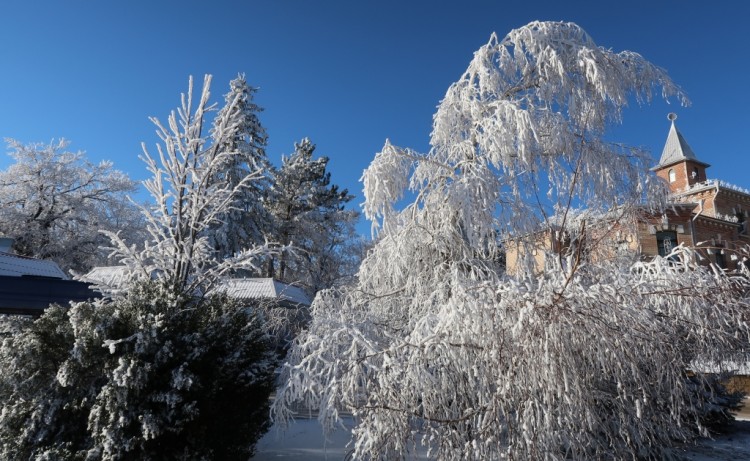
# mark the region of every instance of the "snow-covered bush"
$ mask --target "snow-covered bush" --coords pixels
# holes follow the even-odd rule
[[[169,291],[162,284],[147,283],[134,286],[126,296],[115,300],[81,303],[69,308],[53,307],[21,333],[5,339],[0,350],[0,394],[3,404],[0,420],[0,459],[116,460],[121,459],[162,460],[231,459],[246,460],[252,453],[254,444],[268,427],[268,398],[273,388],[275,357],[261,323],[255,313],[222,296],[198,300]]]
[[[616,53],[597,46],[581,28],[571,23],[534,22],[480,48],[462,78],[450,87],[435,116],[429,154],[424,155],[387,143],[364,174],[365,212],[381,233],[360,268],[356,285],[320,293],[313,304],[311,327],[298,338],[273,410],[280,422],[290,417],[290,408],[300,400],[320,410],[320,419],[329,429],[339,421],[341,410],[355,414],[354,459],[402,459],[420,442],[439,460],[665,459],[674,443],[705,433],[704,419],[715,408],[710,383],[689,371],[696,360],[719,365],[731,354],[748,352],[747,299],[737,295],[748,289],[747,280],[694,264],[691,250],[679,247],[672,258],[633,263],[633,257],[589,257],[591,247],[633,221],[638,212],[658,209],[665,204],[664,188],[648,171],[651,159],[645,152],[605,140],[606,127],[619,121],[629,100],[648,101],[653,91],[682,96],[665,72],[631,51]],[[501,265],[502,243],[514,241],[541,255],[526,262],[531,265],[544,258],[544,272],[528,265],[510,277]],[[573,219],[575,206],[587,210],[588,216],[607,216],[609,226],[586,233],[584,221]],[[401,211],[394,205],[410,187],[415,201]],[[540,234],[554,237],[550,248],[536,245]],[[563,250],[567,237],[577,235],[577,250]],[[597,235],[582,251],[585,236]]]

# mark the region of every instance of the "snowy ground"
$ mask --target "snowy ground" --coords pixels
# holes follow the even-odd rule
[[[297,419],[284,434],[272,428],[257,444],[257,453],[252,461],[344,461],[351,448],[346,447],[350,435],[348,431],[340,430],[335,433],[326,441],[322,434],[321,427],[316,419]],[[685,448],[684,455],[687,461],[733,461],[750,460],[750,400],[746,399],[746,406],[738,416],[731,431],[712,440],[702,441],[699,445]],[[423,452],[410,459],[428,459]]]
[[[734,425],[733,430],[728,433],[717,437],[713,440],[704,442],[697,446],[686,448],[685,453],[685,459],[692,461],[733,461],[750,460],[750,420],[738,420]]]
[[[350,439],[350,431],[338,430],[325,441],[320,425],[316,419],[297,419],[285,433],[280,433],[273,428],[261,439],[256,447],[257,452],[251,461],[350,461],[347,455],[353,450],[346,446]],[[427,457],[425,452],[415,454],[410,460],[423,460],[432,459]],[[353,420],[347,418],[346,423],[350,424]]]
[[[321,426],[316,419],[303,418],[295,420],[283,434],[274,427],[260,440],[256,447],[256,454],[251,460],[256,461],[303,461],[307,460],[314,461],[327,460],[325,461],[344,460],[349,449],[345,447],[350,437],[349,431],[340,430],[329,436],[327,441],[323,435]]]
[[[750,398],[746,398],[744,407],[740,413],[736,416],[737,420],[734,424],[732,430],[725,434],[716,437],[714,440],[706,441],[697,446],[686,449],[685,458],[691,461],[735,461],[750,460]]]

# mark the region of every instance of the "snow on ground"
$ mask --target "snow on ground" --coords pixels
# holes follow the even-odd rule
[[[274,427],[259,441],[256,447],[257,452],[251,461],[348,461],[352,458],[347,458],[353,447],[346,447],[350,440],[350,430],[353,426],[353,418],[344,418],[344,424],[349,430],[339,429],[325,440],[320,423],[314,418],[297,418],[284,433]],[[407,459],[414,460],[427,460],[426,449]]]
[[[346,447],[350,437],[349,431],[341,429],[330,435],[327,441],[323,435],[322,428],[316,419],[305,418],[294,421],[285,433],[272,428],[257,444],[257,453],[252,461],[350,461],[346,456],[352,449]],[[717,436],[712,440],[704,440],[694,446],[686,446],[681,454],[689,461],[735,461],[750,460],[750,399],[746,399],[746,405],[729,432]],[[428,459],[425,453],[421,451],[411,458],[412,460]],[[353,419],[345,419],[346,427],[351,428],[353,424]]]
[[[294,420],[284,432],[280,431],[274,426],[258,443],[253,461],[270,461],[274,460],[287,461],[323,461],[344,460],[350,449],[346,447],[350,437],[350,432],[340,429],[326,439],[322,431],[322,427],[316,419],[303,418]],[[351,427],[352,420],[345,421]]]
[[[693,461],[733,461],[750,460],[750,420],[739,420],[734,423],[732,428],[728,433],[717,436],[712,440],[704,441],[698,445],[693,447],[686,447],[684,454],[686,460]]]

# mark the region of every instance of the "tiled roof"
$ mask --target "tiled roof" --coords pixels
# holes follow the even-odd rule
[[[239,278],[237,279],[229,279],[220,286],[218,290],[226,292],[231,297],[241,299],[276,299],[282,301],[309,306],[312,302],[307,295],[300,288],[277,281],[271,278]]]
[[[9,276],[13,277],[30,276],[37,276],[64,279],[68,279],[65,273],[61,270],[57,264],[51,261],[30,258],[4,252],[0,252],[0,276]]]

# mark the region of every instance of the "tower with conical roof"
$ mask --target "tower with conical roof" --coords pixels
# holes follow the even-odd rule
[[[656,213],[644,208],[638,220],[635,232],[608,223],[606,229],[602,231],[595,219],[587,231],[589,237],[596,235],[595,241],[586,257],[607,259],[616,254],[631,251],[639,253],[641,258],[670,257],[674,248],[679,245],[694,248],[699,264],[713,264],[720,269],[735,270],[743,265],[750,269],[750,261],[747,257],[750,252],[750,190],[715,179],[708,179],[706,173],[709,164],[700,160],[675,125],[676,114],[671,113],[667,116],[671,124],[659,162],[651,170],[669,185],[668,207]],[[538,234],[537,247],[526,247],[510,241],[506,247],[506,265],[508,273],[515,274],[520,258],[533,257],[536,270],[542,273],[547,253],[562,251],[554,247],[548,234]],[[614,227],[618,229],[612,236],[612,246],[606,246],[606,232],[611,232]]]
[[[704,253],[704,262],[714,262],[718,267],[734,269],[742,258],[737,254],[744,255],[750,245],[750,233],[746,223],[750,209],[750,190],[713,179],[706,179],[706,169],[711,165],[699,160],[675,125],[676,115],[672,112],[668,115],[671,125],[659,163],[651,169],[669,185],[670,198],[673,208],[667,211],[662,219],[668,221],[669,225],[667,229],[657,223],[657,216],[652,222],[649,233],[638,236],[645,255],[655,254],[653,243],[654,235],[657,246],[668,239],[694,247]]]
[[[678,193],[686,190],[695,184],[707,181],[706,170],[710,165],[699,160],[675,125],[676,114],[670,113],[667,118],[671,121],[670,130],[661,156],[658,165],[652,168],[658,176],[668,182],[671,193]]]

